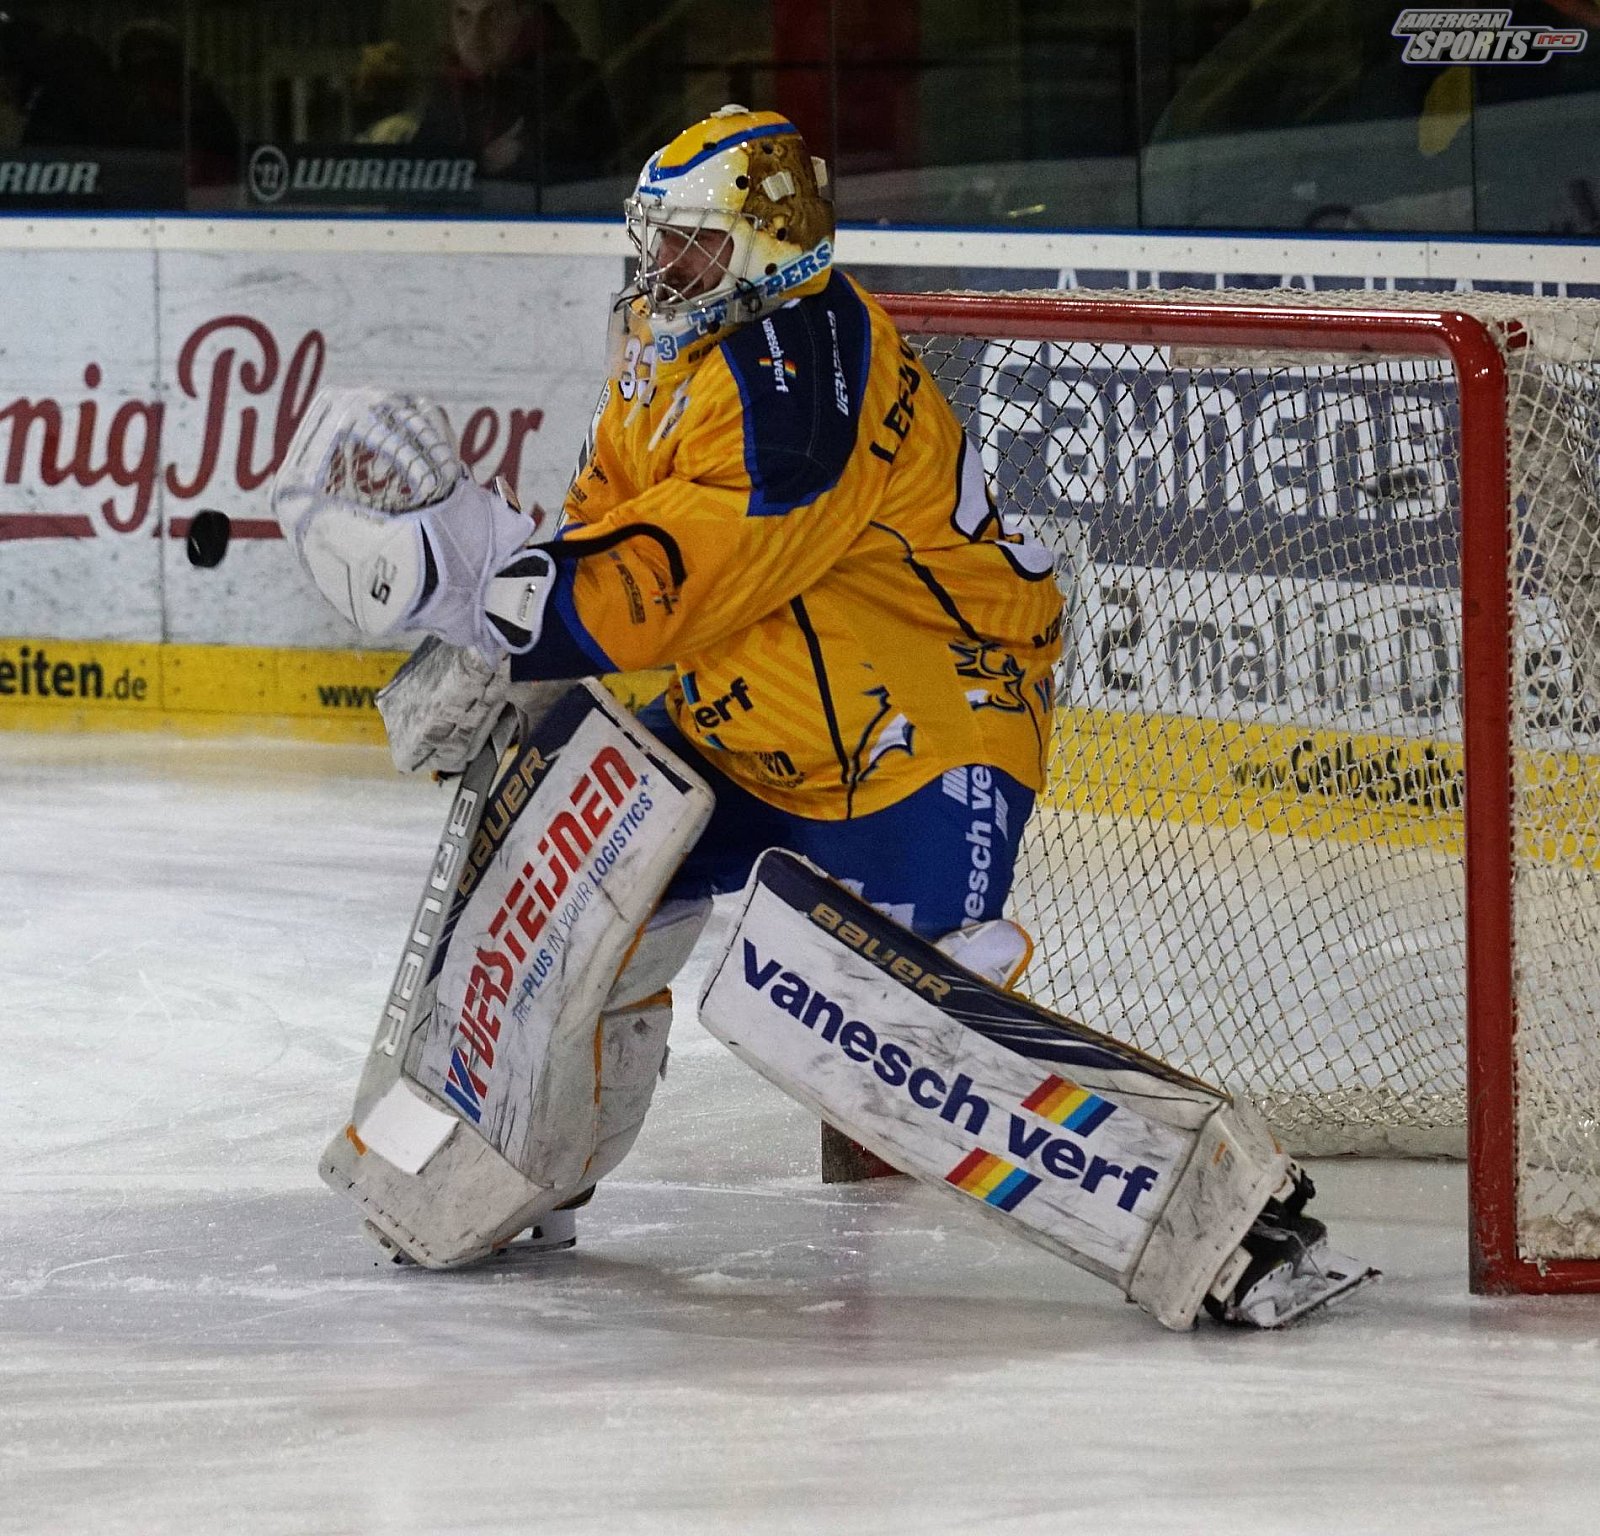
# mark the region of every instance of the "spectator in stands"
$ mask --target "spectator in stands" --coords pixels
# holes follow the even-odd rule
[[[126,104],[128,127],[121,142],[130,147],[185,153],[186,182],[190,187],[227,185],[239,180],[242,143],[237,124],[219,92],[203,77],[187,68],[183,41],[175,30],[161,22],[145,21],[128,26],[118,38],[116,53],[117,74]]]
[[[9,139],[18,146],[46,148],[104,148],[124,143],[125,119],[120,88],[109,57],[100,45],[80,32],[48,29],[32,16],[0,11],[0,101],[5,102],[10,123]]]
[[[579,180],[607,173],[618,149],[616,125],[599,70],[581,51],[577,37],[554,5],[544,0],[444,0],[449,9],[450,57],[424,108],[416,137],[417,144],[474,154],[484,176],[546,183]]]

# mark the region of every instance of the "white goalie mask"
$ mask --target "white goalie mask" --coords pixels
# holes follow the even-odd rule
[[[759,316],[825,277],[833,257],[834,221],[824,164],[810,156],[796,128],[779,114],[730,105],[681,133],[648,161],[624,210],[639,264],[632,295],[644,301],[660,358],[669,360],[694,339]]]

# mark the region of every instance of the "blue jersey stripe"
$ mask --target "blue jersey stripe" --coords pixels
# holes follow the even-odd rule
[[[745,324],[721,344],[721,352],[739,393],[743,419],[745,465],[752,486],[748,508],[749,516],[782,516],[806,506],[835,487],[846,472],[857,445],[866,377],[871,361],[871,323],[865,306],[844,276],[835,272],[821,293]]]

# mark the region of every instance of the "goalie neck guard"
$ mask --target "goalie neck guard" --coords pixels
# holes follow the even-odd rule
[[[635,301],[648,315],[659,358],[669,362],[691,343],[761,315],[792,298],[824,286],[833,256],[834,220],[825,165],[810,156],[798,131],[782,115],[730,105],[684,131],[649,159],[624,210],[639,264],[635,284],[623,299]]]

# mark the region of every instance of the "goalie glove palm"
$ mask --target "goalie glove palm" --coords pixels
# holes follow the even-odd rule
[[[473,648],[493,666],[508,650],[527,650],[537,641],[554,573],[553,561],[539,551],[523,551],[535,525],[505,499],[471,481],[461,463],[449,425],[440,409],[416,397],[359,389],[322,392],[312,403],[273,482],[271,506],[296,558],[326,600],[365,636],[381,639],[401,630],[425,630],[452,644]]]
[[[396,767],[405,772],[426,771],[442,775],[463,773],[489,738],[501,715],[510,707],[521,717],[520,735],[572,686],[568,682],[512,683],[505,661],[492,668],[476,652],[426,638],[375,697]]]

